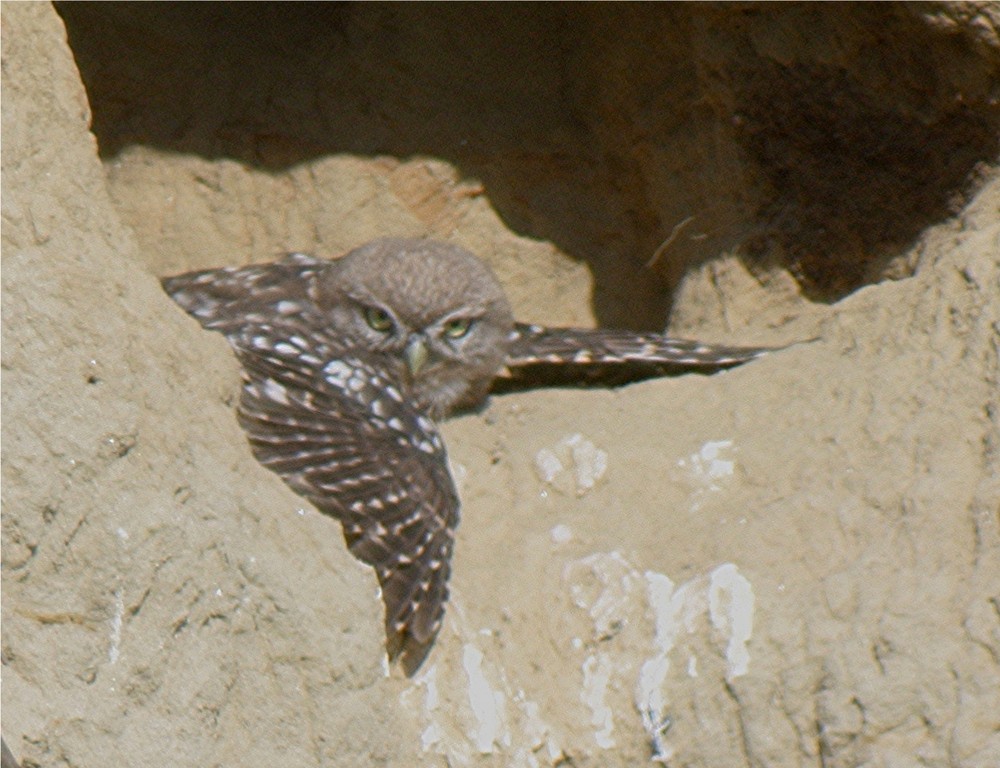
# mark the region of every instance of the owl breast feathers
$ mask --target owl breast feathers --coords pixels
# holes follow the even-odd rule
[[[373,241],[332,262],[294,253],[272,264],[192,272],[162,280],[166,292],[204,327],[225,334],[242,367],[244,381],[237,414],[256,458],[321,511],[340,520],[350,552],[375,569],[382,589],[388,654],[413,675],[430,650],[443,618],[459,502],[435,420],[482,403],[499,376],[533,382],[535,373],[555,373],[556,380],[585,382],[615,371],[639,377],[692,369],[717,369],[745,362],[769,350],[717,346],[624,331],[549,328],[516,323],[503,289],[485,263],[457,246],[428,240],[391,238]]]

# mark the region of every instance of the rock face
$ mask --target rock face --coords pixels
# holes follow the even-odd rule
[[[25,766],[191,765],[366,765],[631,766],[657,759],[672,765],[995,766],[1000,760],[1000,233],[998,16],[989,4],[853,6],[373,6],[5,4],[3,23],[3,735]],[[264,260],[291,248],[331,256],[387,233],[451,238],[492,262],[523,320],[663,327],[716,342],[765,344],[817,338],[719,376],[655,380],[613,391],[553,390],[497,396],[486,409],[443,426],[464,502],[447,623],[426,666],[414,681],[384,672],[376,579],[347,553],[338,530],[254,462],[232,413],[239,375],[224,340],[200,330],[161,293],[156,277],[185,269]]]

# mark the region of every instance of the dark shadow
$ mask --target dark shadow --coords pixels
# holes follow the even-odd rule
[[[751,6],[594,4],[58,3],[88,94],[101,155],[107,161],[131,144],[242,162],[274,173],[331,154],[440,157],[482,183],[493,206],[513,232],[550,242],[590,266],[595,281],[594,309],[602,325],[662,330],[673,288],[685,270],[730,248],[754,265],[775,259],[792,270],[813,298],[831,301],[880,276],[876,267],[954,209],[980,162],[997,157],[999,116],[984,97],[947,110],[929,96],[923,114],[876,89],[878,81],[838,67],[778,64],[748,48],[751,32],[785,11]],[[837,32],[838,18],[850,14],[853,33],[891,36],[911,88],[943,88],[965,71],[976,84],[989,75],[969,41],[936,36],[904,8],[836,5],[792,12],[812,14]],[[697,212],[699,233],[648,269],[646,263],[678,222]],[[921,58],[946,55],[954,45],[954,70],[944,74],[921,66]]]
[[[977,168],[1000,151],[997,112],[977,111],[957,102],[953,111],[928,120],[926,114],[903,112],[879,98],[879,93],[863,90],[842,70],[832,67],[781,66],[773,64],[759,68],[742,83],[739,100],[742,145],[768,179],[770,192],[762,198],[758,218],[767,224],[768,237],[779,245],[785,261],[809,297],[821,301],[835,300],[863,285],[879,280],[881,270],[896,255],[907,250],[926,226],[957,213],[978,181]],[[930,47],[925,35],[912,40],[917,49]]]

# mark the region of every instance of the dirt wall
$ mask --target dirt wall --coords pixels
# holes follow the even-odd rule
[[[650,6],[113,5],[3,5],[3,736],[25,766],[187,765],[363,765],[632,766],[654,759],[670,765],[994,766],[1000,758],[1000,446],[997,337],[1000,317],[1000,187],[996,176],[1000,58],[995,8],[977,4]],[[715,377],[681,376],[608,391],[551,390],[496,396],[484,411],[443,425],[464,504],[446,625],[422,673],[412,681],[385,670],[376,579],[345,551],[339,530],[254,462],[232,412],[239,375],[224,340],[203,332],[161,293],[156,277],[189,268],[261,261],[293,248],[330,256],[384,234],[426,234],[467,245],[494,265],[523,320],[663,328],[729,343],[803,343]]]

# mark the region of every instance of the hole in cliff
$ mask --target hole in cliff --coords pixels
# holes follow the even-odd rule
[[[770,65],[761,68],[741,84],[739,140],[765,177],[767,190],[761,197],[757,216],[766,234],[775,241],[807,294],[818,300],[833,300],[888,273],[904,277],[913,266],[898,260],[926,226],[956,213],[975,184],[985,159],[993,159],[1000,147],[996,113],[977,111],[958,103],[949,112],[913,114],[887,102],[875,91],[865,91],[842,69],[823,67]]]
[[[597,4],[593,5],[163,4],[58,3],[91,103],[94,131],[105,162],[130,162],[126,148],[141,146],[215,160],[234,160],[272,175],[328,155],[440,158],[477,180],[508,227],[519,234],[548,241],[587,264],[595,277],[594,310],[602,324],[661,329],[673,289],[690,268],[724,253],[737,253],[751,269],[788,269],[811,300],[832,301],[867,283],[908,273],[900,257],[925,228],[951,214],[974,185],[979,164],[995,161],[998,151],[997,52],[959,23],[936,25],[930,11],[904,4],[755,6]],[[262,218],[301,204],[303,216],[325,207],[303,202],[307,189],[277,201],[250,199],[232,207]],[[678,224],[694,221],[650,269],[646,264]],[[158,248],[169,248],[170,232],[156,231]]]

